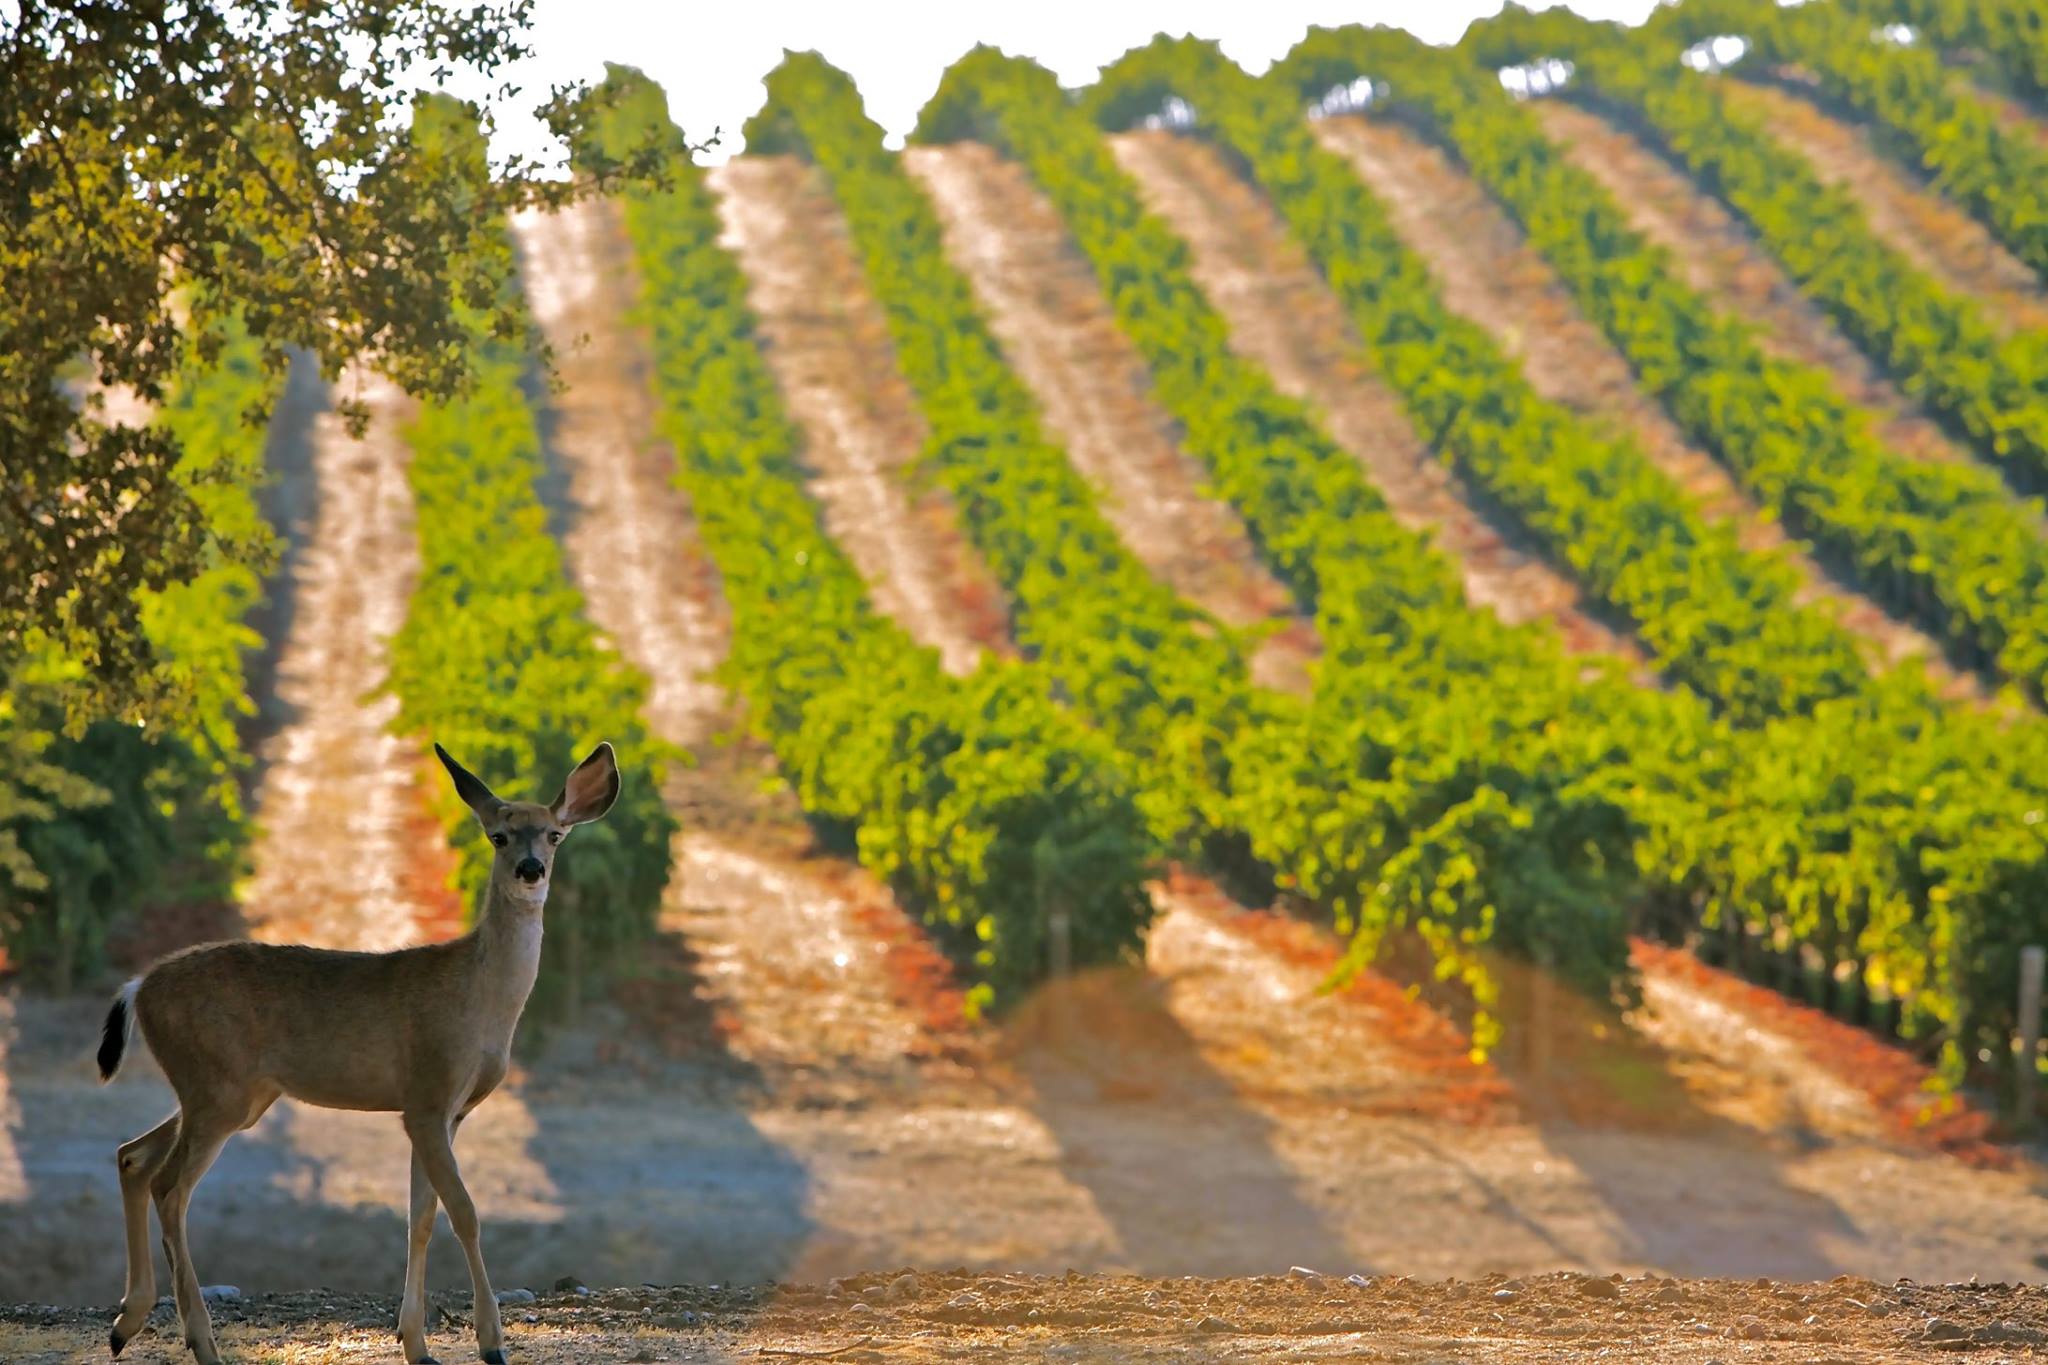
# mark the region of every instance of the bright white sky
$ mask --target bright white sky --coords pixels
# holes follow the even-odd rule
[[[666,88],[672,115],[694,142],[722,127],[725,143],[706,159],[719,161],[740,150],[739,128],[765,100],[761,80],[787,49],[816,49],[855,78],[873,115],[897,142],[909,131],[945,68],[979,41],[1036,58],[1070,86],[1090,83],[1101,66],[1160,32],[1216,38],[1231,57],[1257,73],[1283,54],[1314,24],[1395,23],[1434,43],[1453,42],[1472,19],[1498,11],[1501,0],[1070,0],[1006,0],[1000,4],[931,4],[905,0],[732,0],[713,5],[625,0],[536,0],[533,43],[539,55],[511,76],[537,97],[554,81],[600,79],[606,60],[639,66]],[[496,146],[500,153],[550,154],[538,126],[507,109]],[[1640,22],[1654,0],[1574,0],[1571,7],[1588,17]]]

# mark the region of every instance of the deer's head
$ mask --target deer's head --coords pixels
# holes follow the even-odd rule
[[[610,743],[600,743],[569,775],[556,799],[546,804],[503,801],[436,743],[434,751],[452,778],[456,792],[475,815],[496,849],[492,877],[493,893],[538,905],[546,897],[557,848],[574,826],[601,818],[615,802],[622,784]]]

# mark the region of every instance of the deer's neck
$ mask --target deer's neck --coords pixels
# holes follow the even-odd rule
[[[529,897],[494,880],[489,888],[476,936],[486,1000],[491,1007],[508,1015],[507,1024],[515,1022],[536,980],[541,953],[545,894]]]

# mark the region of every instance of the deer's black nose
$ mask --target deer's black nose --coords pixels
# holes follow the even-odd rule
[[[530,855],[519,862],[515,869],[516,875],[522,880],[528,883],[536,883],[542,878],[545,870],[541,861]]]

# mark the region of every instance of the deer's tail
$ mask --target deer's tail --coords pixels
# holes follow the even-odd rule
[[[97,1054],[97,1061],[102,1082],[111,1080],[120,1067],[135,1028],[135,997],[142,978],[138,976],[127,981],[117,994],[103,1023],[101,1040]]]

